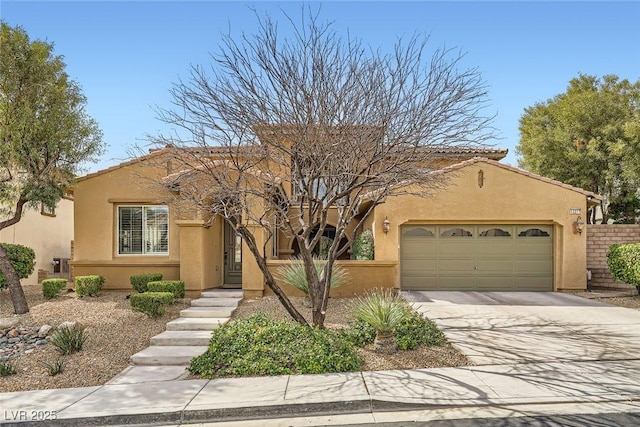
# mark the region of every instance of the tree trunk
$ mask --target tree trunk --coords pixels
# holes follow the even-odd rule
[[[277,285],[273,276],[269,270],[265,259],[258,249],[253,236],[246,227],[237,227],[236,231],[241,235],[255,259],[265,279],[265,283],[274,293],[278,298],[281,303],[294,320],[302,324],[308,325],[308,323],[304,317],[297,310],[279,286]]]
[[[29,312],[28,304],[23,290],[21,286],[19,277],[15,271],[8,256],[6,249],[0,245],[0,269],[6,280],[10,292],[15,314],[24,314]]]

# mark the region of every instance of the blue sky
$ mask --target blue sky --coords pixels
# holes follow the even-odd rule
[[[468,67],[477,67],[488,85],[490,112],[497,113],[495,125],[503,138],[494,144],[511,152],[503,162],[516,165],[515,147],[519,141],[518,122],[526,107],[564,92],[570,79],[581,73],[599,76],[611,74],[634,81],[640,79],[640,2],[509,2],[415,1],[411,2],[330,1],[322,3],[322,18],[333,21],[335,30],[345,34],[347,30],[371,46],[387,48],[399,37],[419,32],[430,34],[432,49],[443,46],[460,48],[467,53],[463,64]],[[100,163],[88,167],[93,172],[129,158],[132,146],[144,144],[143,137],[166,129],[156,119],[152,106],[170,107],[169,89],[180,77],[187,78],[190,64],[209,64],[209,52],[217,52],[221,33],[230,30],[232,34],[254,33],[257,19],[249,7],[282,20],[281,9],[294,15],[299,12],[299,2],[187,1],[14,1],[0,0],[0,18],[9,24],[22,26],[33,39],[47,40],[55,44],[55,53],[65,56],[68,74],[81,85],[88,100],[88,112],[100,124],[108,150]]]

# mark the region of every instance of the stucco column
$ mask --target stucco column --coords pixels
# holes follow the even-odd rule
[[[264,276],[253,256],[243,239],[242,252],[242,286],[244,297],[248,299],[262,297],[264,292]],[[258,248],[262,248],[265,240],[265,232],[261,225],[253,224],[249,224],[248,227],[255,239],[256,244]]]
[[[185,282],[186,291],[197,296],[201,290],[206,288],[206,284],[204,274],[204,265],[205,261],[203,248],[205,239],[204,232],[204,220],[176,220],[175,223],[179,228],[180,232],[180,280]]]

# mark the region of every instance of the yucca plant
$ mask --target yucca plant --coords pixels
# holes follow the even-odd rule
[[[290,264],[284,265],[277,270],[275,275],[277,279],[288,285],[295,287],[308,295],[308,284],[305,270],[304,263],[301,257],[293,257]],[[349,274],[344,268],[337,264],[334,264],[332,271],[330,287],[333,288],[341,286],[349,282]],[[321,259],[314,256],[314,265],[318,276],[320,276],[326,264],[326,260]]]
[[[375,329],[376,333],[374,344],[374,350],[381,353],[388,354],[396,353],[398,349],[394,334],[394,329],[409,315],[410,311],[408,304],[391,289],[377,290],[367,292],[364,296],[359,297],[356,303],[355,312],[356,318],[368,324]]]
[[[86,340],[85,331],[84,327],[78,323],[72,323],[70,324],[64,324],[58,327],[55,332],[51,336],[50,341],[62,355],[72,354],[81,350]]]

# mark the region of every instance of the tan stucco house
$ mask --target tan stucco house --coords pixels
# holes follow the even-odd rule
[[[586,231],[582,223],[589,206],[600,199],[598,195],[500,163],[508,151],[496,149],[451,149],[440,152],[438,173],[450,175],[449,186],[427,199],[409,195],[390,198],[376,208],[363,227],[374,231],[375,259],[371,261],[344,260],[339,262],[350,272],[352,280],[348,285],[331,290],[333,296],[350,296],[375,287],[391,287],[404,290],[481,290],[560,291],[586,289]],[[189,294],[194,296],[204,289],[226,286],[242,287],[245,297],[260,297],[266,292],[261,273],[242,241],[220,220],[209,222],[195,214],[190,217],[180,216],[159,189],[154,192],[144,185],[141,176],[158,181],[173,172],[169,161],[162,163],[163,149],[81,178],[74,187],[75,207],[75,251],[72,263],[75,275],[98,274],[105,276],[107,289],[128,289],[130,275],[146,272],[162,272],[165,278],[184,280]],[[268,264],[274,271],[295,253],[295,239],[282,235],[275,240]]]
[[[33,285],[38,283],[39,279],[55,277],[69,278],[69,261],[71,257],[71,243],[73,239],[74,219],[74,201],[69,195],[65,195],[57,204],[53,210],[42,205],[38,209],[30,208],[25,208],[21,220],[16,224],[0,230],[0,242],[4,243],[19,244],[29,247],[34,250],[36,257],[34,271],[29,277],[21,280],[22,284]]]

